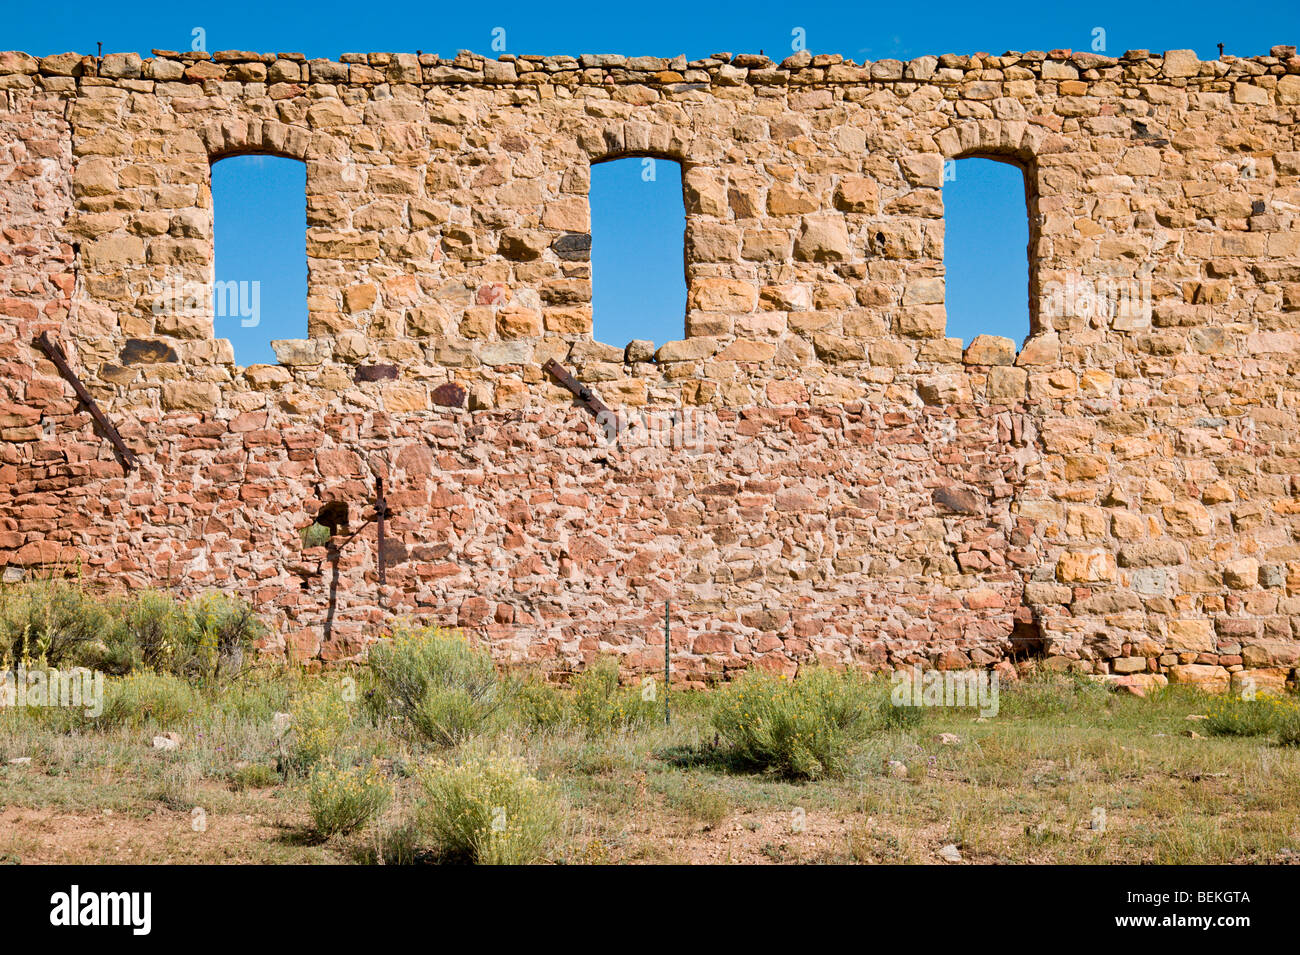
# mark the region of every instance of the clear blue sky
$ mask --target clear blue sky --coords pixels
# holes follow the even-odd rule
[[[217,296],[215,323],[216,336],[231,339],[239,366],[276,362],[270,340],[307,337],[307,304],[305,164],[293,159],[259,156],[237,156],[220,160],[211,167],[214,200],[215,268],[217,281],[258,282],[256,293],[246,284],[239,285],[239,309],[234,307],[224,291]]]
[[[948,337],[961,337],[966,345],[978,334],[991,334],[1011,338],[1020,346],[1029,333],[1028,270],[1028,245],[1029,225],[1026,205],[1024,172],[1017,166],[984,158],[959,159],[947,167],[943,189],[945,221],[945,298]]]
[[[0,47],[40,55],[73,50],[92,54],[101,41],[105,52],[190,49],[195,29],[203,30],[207,50],[299,51],[311,57],[335,57],[344,52],[423,50],[449,56],[464,48],[492,56],[495,35],[511,54],[609,52],[698,58],[719,51],[762,51],[779,60],[799,35],[812,52],[839,53],[854,59],[909,58],[928,53],[1092,48],[1098,27],[1104,31],[1105,53],[1116,55],[1129,48],[1195,49],[1202,58],[1213,58],[1221,41],[1233,55],[1264,55],[1273,44],[1300,42],[1300,5],[1293,2],[1179,3],[1094,2],[1089,4],[936,2],[912,4],[750,2],[705,4],[659,0],[653,4],[575,1],[558,4],[484,4],[280,2],[9,4],[0,27]],[[680,188],[661,161],[655,182],[597,167],[593,176],[593,237],[598,337],[620,346],[632,338],[680,337],[683,327]],[[944,189],[948,217],[949,333],[968,339],[979,330],[1023,338],[1025,283],[1024,239],[978,226],[993,219],[1007,184],[964,168]],[[281,306],[268,286],[281,278],[302,281],[301,207],[286,210],[269,198],[281,181],[250,192],[224,188],[217,165],[219,269],[246,253],[237,279],[263,278],[262,324],[252,330],[226,318],[241,364],[256,359],[242,336],[264,338],[305,335],[305,316],[294,291]],[[619,252],[615,226],[639,240]],[[1014,185],[1014,216],[1023,217],[1023,197]],[[605,299],[622,291],[622,303]]]
[[[619,159],[593,165],[591,179],[593,306],[594,338],[620,347],[635,339],[650,340],[660,344],[685,337],[684,323],[686,291],[683,252],[685,222],[680,166],[675,162],[644,158]]]

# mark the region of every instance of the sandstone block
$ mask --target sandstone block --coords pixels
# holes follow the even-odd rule
[[[1213,652],[1216,645],[1216,638],[1212,622],[1205,619],[1177,619],[1169,622],[1167,637],[1167,645],[1170,650],[1181,652]]]
[[[1174,50],[1165,52],[1162,70],[1167,77],[1185,77],[1196,76],[1199,71],[1200,63],[1195,50]]]
[[[849,242],[847,230],[842,217],[815,216],[805,216],[802,221],[799,235],[795,242],[794,249],[795,258],[802,261],[820,262],[843,261],[849,257]]]
[[[962,360],[968,365],[1013,365],[1016,357],[1016,347],[1013,339],[989,335],[977,335],[965,351]]]
[[[838,210],[852,213],[873,214],[878,211],[878,187],[874,180],[861,177],[844,177],[838,185],[835,194],[835,205]]]
[[[1063,553],[1058,560],[1056,571],[1057,579],[1065,583],[1090,583],[1113,582],[1117,575],[1116,560],[1113,554],[1099,550],[1090,551],[1068,551]]]
[[[215,383],[190,381],[165,381],[162,386],[162,406],[164,410],[187,411],[211,411],[216,408],[219,398],[219,391]]]
[[[1171,684],[1194,686],[1206,692],[1219,693],[1226,691],[1230,681],[1230,672],[1222,666],[1199,664],[1178,664],[1168,667],[1168,678]]]
[[[730,312],[749,312],[756,308],[758,300],[758,289],[750,283],[732,279],[715,278],[713,279],[701,279],[692,284],[688,298],[688,308],[707,311]]]

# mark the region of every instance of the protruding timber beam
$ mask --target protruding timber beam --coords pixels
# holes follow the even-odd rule
[[[116,449],[124,469],[128,473],[139,465],[136,456],[127,446],[118,432],[70,366],[66,355],[60,345],[49,337],[48,332],[43,332],[35,340],[35,344],[55,365],[61,374],[70,384],[79,400],[87,409],[103,434]]]
[[[615,412],[608,408],[592,390],[577,379],[566,369],[553,359],[549,359],[542,367],[554,380],[569,391],[595,415],[597,421],[605,430],[608,437],[614,438],[623,430],[624,424]]]

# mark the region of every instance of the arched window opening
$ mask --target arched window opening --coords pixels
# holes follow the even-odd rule
[[[237,366],[278,363],[271,341],[307,338],[306,194],[306,166],[302,161],[267,155],[239,155],[215,161],[212,165],[215,264],[212,297],[215,337],[231,340]]]
[[[593,336],[597,340],[620,348],[633,341],[649,340],[657,344],[684,339],[686,291],[684,261],[685,219],[680,165],[674,161],[649,156],[614,159],[592,165],[590,193],[592,239],[591,250],[593,293]]]
[[[944,249],[947,337],[960,338],[966,346],[979,334],[1010,338],[1019,349],[1033,330],[1032,317],[1034,294],[1032,284],[1030,233],[1031,199],[1024,168],[1006,159],[970,157],[944,162],[943,198],[945,214]]]

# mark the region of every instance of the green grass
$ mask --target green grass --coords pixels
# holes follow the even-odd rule
[[[224,686],[178,684],[157,677],[105,681],[114,716],[92,721],[57,710],[0,708],[0,855],[25,861],[422,862],[463,858],[474,837],[450,837],[429,821],[430,781],[456,767],[481,764],[489,750],[512,755],[511,779],[531,778],[548,794],[533,848],[509,857],[482,840],[482,812],[496,809],[494,788],[465,784],[456,789],[475,808],[482,858],[562,862],[934,862],[940,846],[956,843],[966,861],[1020,864],[1072,862],[1173,863],[1270,862],[1300,839],[1300,747],[1282,744],[1285,726],[1257,735],[1218,735],[1209,716],[1232,703],[1173,686],[1142,699],[1110,693],[1087,680],[1047,675],[1003,685],[998,715],[982,719],[975,710],[927,709],[900,723],[878,709],[882,686],[865,685],[862,729],[834,760],[837,771],[812,779],[755,764],[715,724],[724,693],[673,691],[671,726],[656,718],[599,720],[597,733],[579,717],[575,690],[545,684],[517,693],[524,680],[499,677],[508,694],[491,726],[448,745],[436,744],[394,714],[366,703],[370,683],[356,671],[357,692],[341,673],[315,676],[279,669],[254,671]],[[338,829],[312,811],[312,768],[331,765],[372,771],[391,798]],[[151,737],[170,730],[185,740],[175,752],[153,750]],[[620,696],[640,689],[604,687],[600,713]],[[206,831],[191,827],[196,808],[204,813]],[[275,718],[278,713],[293,714],[287,731]],[[890,762],[904,764],[906,776],[891,773]]]

